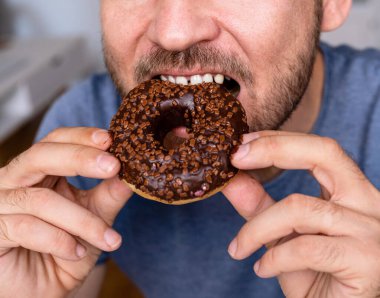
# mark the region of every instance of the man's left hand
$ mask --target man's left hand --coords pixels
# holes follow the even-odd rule
[[[229,252],[232,257],[239,260],[248,257],[264,245],[269,249],[253,267],[257,275],[264,278],[277,276],[285,295],[289,297],[378,297],[380,293],[380,193],[370,182],[354,162],[334,140],[312,135],[273,131],[266,131],[245,135],[244,142],[232,159],[233,165],[242,170],[252,170],[273,167],[280,169],[306,169],[320,184],[322,194],[319,198],[298,194],[293,194],[276,203],[256,180],[246,173],[240,172],[232,183],[225,188],[223,192],[237,210],[247,221],[229,247]]]

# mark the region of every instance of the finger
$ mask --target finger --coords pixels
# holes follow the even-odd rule
[[[0,209],[0,213],[9,215],[16,214],[22,214],[31,215],[43,220],[48,223],[61,229],[72,235],[77,236],[101,250],[110,251],[114,250],[119,247],[121,240],[120,235],[109,227],[102,219],[83,207],[71,201],[66,199],[53,191],[49,189],[41,188],[27,188],[1,192]]]
[[[267,130],[265,131],[259,131],[250,133],[243,135],[243,139],[242,144],[246,144],[259,138],[267,136],[295,136],[306,135],[301,133],[296,132],[292,132],[275,130]]]
[[[223,189],[223,193],[230,202],[242,217],[249,221],[252,218],[258,213],[267,208],[275,203],[275,202],[265,190],[261,184],[253,178],[247,174],[240,171],[227,186]]]
[[[349,237],[342,237],[338,238],[318,235],[304,235],[269,249],[258,262],[254,266],[255,272],[261,277],[271,277],[280,275],[282,273],[295,272],[308,269],[319,272],[323,272],[332,274],[338,278],[343,279],[350,276],[351,278],[354,270],[356,275],[364,273],[368,275],[368,268],[372,265],[368,260],[370,259],[372,252],[366,248],[366,244]]]
[[[342,148],[332,139],[306,135],[281,135],[279,136],[264,136],[239,147],[238,152],[233,156],[232,163],[237,167],[243,169],[256,169],[274,166],[281,169],[302,169],[309,170],[326,191],[337,200],[344,199],[339,202],[344,206],[358,210],[367,213],[379,208],[378,200],[373,200],[375,190],[351,158],[347,156]]]
[[[354,182],[363,180],[364,176],[350,158],[345,154],[343,150],[334,140],[326,138],[320,138],[307,135],[282,135],[278,136],[269,136],[261,137],[249,143],[240,146],[238,151],[233,157],[232,161],[234,165],[241,169],[256,169],[274,166],[281,169],[303,169],[312,171],[317,180],[326,187],[330,193],[334,193],[334,187],[338,181],[345,183],[348,179],[351,183],[352,178],[356,178]]]
[[[379,240],[380,230],[380,221],[335,204],[319,199],[302,195],[292,195],[270,207],[256,216],[244,225],[234,240],[236,243],[232,247],[236,249],[230,252],[235,259],[242,259],[248,257],[264,245],[292,234],[292,233],[303,234],[324,234],[330,236],[347,236],[366,241],[375,241]]]
[[[112,225],[113,222],[120,210],[126,203],[133,193],[126,184],[117,177],[115,177],[104,181],[96,187],[86,193],[85,198],[88,202],[89,210],[100,216],[107,224]]]
[[[18,157],[13,160],[5,167],[0,169],[1,184],[5,187],[12,188],[31,186],[39,182],[45,177],[49,175],[58,176],[75,176],[79,175],[91,178],[109,178],[115,176],[118,172],[120,167],[120,163],[115,157],[108,153],[101,150],[86,146],[69,144],[47,143],[37,143]]]
[[[76,241],[75,238],[63,230],[49,224],[35,217],[27,215],[0,215],[0,251],[2,251],[20,246],[33,251],[50,254],[65,260],[77,261],[86,255],[86,248]]]
[[[51,132],[41,140],[41,142],[54,143],[61,143],[82,145],[97,148],[102,150],[106,150],[110,146],[111,142],[111,138],[107,130],[105,130],[93,127],[63,127],[55,129]]]

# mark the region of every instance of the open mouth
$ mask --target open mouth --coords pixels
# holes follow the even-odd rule
[[[240,90],[240,86],[237,81],[229,77],[222,74],[196,74],[198,75],[186,76],[159,75],[156,76],[152,79],[159,79],[165,81],[169,81],[173,83],[184,85],[194,85],[203,83],[207,83],[214,82],[223,86],[227,90],[235,97],[239,96]]]

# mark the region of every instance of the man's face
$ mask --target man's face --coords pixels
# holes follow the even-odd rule
[[[103,44],[106,64],[120,92],[124,95],[142,81],[161,76],[182,82],[184,77],[189,81],[201,78],[205,80],[210,79],[210,73],[217,82],[224,74],[224,85],[235,91],[239,87],[238,98],[246,109],[250,130],[276,129],[288,118],[302,97],[308,84],[313,66],[319,38],[319,28],[321,13],[321,0],[217,0],[102,0],[102,14]]]

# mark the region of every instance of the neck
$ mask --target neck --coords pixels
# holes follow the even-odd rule
[[[319,114],[323,96],[324,76],[324,62],[322,53],[318,51],[314,65],[312,75],[306,91],[297,108],[289,119],[284,124],[279,130],[305,133],[310,133],[312,130],[317,120]],[[280,174],[281,170],[274,167],[252,171],[250,173],[253,177],[261,182],[266,182],[271,180]]]
[[[280,129],[284,131],[289,131],[305,133],[310,133],[314,126],[319,114],[322,101],[324,80],[324,63],[322,53],[318,51],[314,65],[312,75],[309,84],[303,97],[297,108],[293,113],[291,117],[284,124]]]

